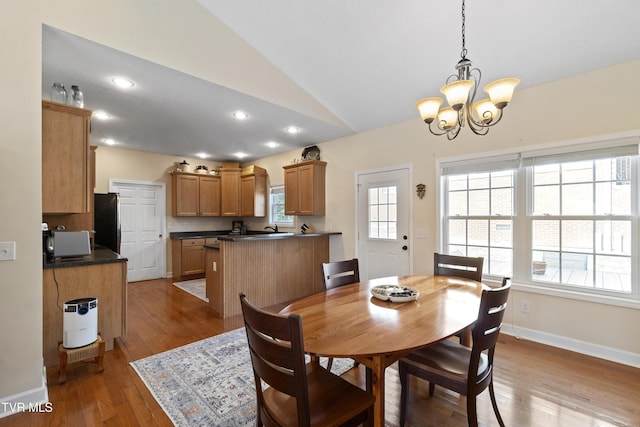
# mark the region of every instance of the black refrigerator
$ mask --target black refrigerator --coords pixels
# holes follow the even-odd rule
[[[120,216],[120,202],[118,193],[105,193],[107,194],[96,193],[94,196],[94,228],[95,230],[94,243],[109,249],[120,254],[121,233]]]

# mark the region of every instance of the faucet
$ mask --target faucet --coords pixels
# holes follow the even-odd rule
[[[278,231],[278,226],[276,225],[274,226],[268,226],[264,228],[266,229],[270,229],[274,231],[276,234]]]

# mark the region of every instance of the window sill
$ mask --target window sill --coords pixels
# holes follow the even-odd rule
[[[622,307],[640,310],[640,301],[635,296],[631,295],[627,297],[618,297],[609,295],[589,294],[568,289],[559,289],[541,285],[534,285],[512,282],[512,289],[525,292],[576,300]]]

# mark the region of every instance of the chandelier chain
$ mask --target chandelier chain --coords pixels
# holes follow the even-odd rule
[[[461,58],[465,58],[467,52],[466,47],[465,26],[465,0],[463,0],[462,3],[462,33],[462,45]]]

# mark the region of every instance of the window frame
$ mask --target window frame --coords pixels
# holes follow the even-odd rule
[[[512,263],[514,288],[530,292],[635,308],[640,309],[640,244],[637,238],[631,245],[631,293],[576,286],[536,281],[531,277],[532,265],[532,237],[531,233],[533,221],[540,216],[533,216],[531,211],[533,197],[530,162],[523,161],[535,155],[542,155],[567,159],[562,161],[571,161],[574,154],[578,157],[584,156],[585,148],[612,153],[610,157],[617,157],[618,146],[635,146],[636,151],[640,139],[638,134],[632,134],[587,141],[573,141],[535,146],[523,147],[508,152],[484,153],[482,157],[472,156],[439,159],[437,163],[438,193],[438,237],[437,248],[445,253],[448,246],[448,214],[447,209],[448,199],[447,176],[451,175],[493,171],[502,164],[515,171],[514,176],[513,212],[512,221],[513,254]],[[631,215],[614,216],[615,219],[631,220],[631,236],[637,236],[639,229],[639,213],[638,204],[640,189],[640,180],[639,176],[640,160],[638,155],[633,155],[631,165],[632,174]],[[500,282],[501,277],[485,274],[483,280]],[[593,215],[579,216],[590,219],[612,219],[605,216],[598,216],[594,211]],[[477,219],[500,218],[500,216],[486,215],[477,217]],[[460,219],[476,218],[468,215]],[[466,245],[470,245],[467,237]],[[492,244],[488,241],[487,248]]]
[[[295,228],[295,216],[291,215],[283,215],[286,217],[290,217],[292,221],[277,221],[274,217],[274,205],[272,202],[272,196],[277,193],[280,194],[280,193],[284,195],[284,184],[279,185],[274,185],[269,187],[268,198],[268,210],[269,214],[268,216],[270,224],[273,224],[287,228]],[[283,210],[284,208],[284,202],[283,204]]]

